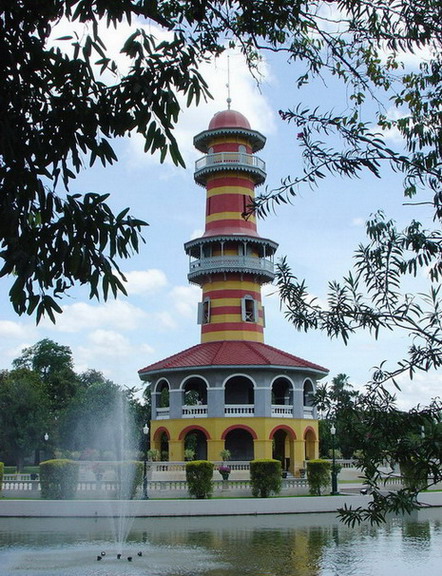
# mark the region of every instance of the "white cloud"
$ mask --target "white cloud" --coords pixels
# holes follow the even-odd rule
[[[352,227],[362,227],[365,225],[366,219],[360,217],[356,217],[352,219],[351,224]]]
[[[103,327],[112,328],[120,330],[133,330],[140,326],[146,314],[143,310],[133,305],[126,301],[121,299],[109,301],[103,304],[93,305],[84,302],[80,302],[63,307],[63,314],[57,318],[57,323],[54,327],[48,320],[42,321],[47,329],[52,329],[59,332],[78,332],[84,330],[93,330],[99,327]]]
[[[187,318],[196,318],[197,303],[201,300],[201,288],[191,285],[189,286],[177,286],[172,289],[169,296],[172,298],[174,308],[180,316]]]
[[[168,282],[165,274],[162,270],[156,269],[152,269],[144,271],[136,271],[124,272],[127,282],[125,286],[129,296],[136,294],[141,294],[158,292],[166,286]]]
[[[0,338],[3,342],[8,341],[22,339],[28,340],[31,336],[32,333],[36,333],[36,328],[32,327],[27,324],[20,323],[7,320],[0,320]]]

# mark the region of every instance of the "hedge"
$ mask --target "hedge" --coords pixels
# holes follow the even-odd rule
[[[250,461],[250,475],[252,490],[252,495],[255,497],[260,497],[264,498],[270,496],[271,493],[278,494],[281,489],[281,463],[279,460],[271,459],[260,459]]]
[[[74,498],[78,487],[79,463],[71,460],[63,459],[56,459],[45,461],[40,463],[41,498],[46,499],[50,499],[61,500]]]
[[[143,463],[138,461],[124,461],[115,463],[115,471],[117,480],[119,484],[116,495],[117,499],[126,500],[130,500],[135,497],[138,487],[142,484],[143,478]]]
[[[330,485],[331,462],[324,460],[319,459],[315,460],[311,460],[307,461],[307,478],[309,485],[310,494],[315,495],[321,495],[321,490]]]
[[[213,490],[213,484],[212,480],[214,467],[214,463],[204,460],[198,460],[194,461],[186,462],[186,478],[188,485],[188,489],[190,496],[200,499],[210,498]]]

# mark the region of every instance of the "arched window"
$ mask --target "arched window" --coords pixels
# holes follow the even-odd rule
[[[304,383],[303,390],[303,402],[304,406],[308,407],[312,407],[313,405],[314,389],[313,384],[310,380],[306,380]]]

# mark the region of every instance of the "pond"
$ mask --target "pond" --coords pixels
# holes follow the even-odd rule
[[[391,517],[387,524],[379,528],[364,525],[351,529],[337,522],[334,514],[180,518],[137,518],[134,522],[120,559],[112,542],[112,529],[108,519],[86,519],[0,518],[0,573],[4,576],[243,576],[385,576],[395,574],[402,576],[414,576],[419,573],[439,574],[442,563],[442,508],[426,509],[406,518]]]

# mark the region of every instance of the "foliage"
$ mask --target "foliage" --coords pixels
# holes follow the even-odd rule
[[[230,460],[231,456],[231,452],[229,450],[225,449],[224,449],[220,451],[220,457],[223,461],[227,461]]]
[[[320,496],[323,489],[330,485],[330,477],[331,463],[324,460],[319,459],[315,460],[309,460],[307,463],[307,478],[309,485],[310,494]]]
[[[78,485],[79,466],[78,462],[63,459],[61,460],[50,460],[40,463],[41,498],[46,499],[52,499],[57,500],[74,499]]]
[[[196,460],[198,461],[186,462],[186,479],[190,496],[199,499],[210,498],[213,490],[213,483],[212,481],[214,465],[210,462],[202,460]]]
[[[146,152],[160,152],[160,161],[169,153],[175,164],[184,164],[172,132],[180,111],[178,95],[187,96],[187,105],[208,95],[205,83],[196,69],[201,56],[187,40],[178,14],[174,25],[173,2],[98,2],[41,0],[37,5],[26,0],[20,0],[4,7],[0,28],[2,63],[0,69],[2,132],[0,143],[0,185],[2,190],[0,207],[2,256],[4,263],[0,276],[15,275],[9,297],[17,313],[37,314],[37,322],[46,312],[54,322],[56,314],[62,311],[55,299],[65,294],[75,282],[90,285],[90,298],[126,292],[116,258],[125,258],[138,251],[141,229],[146,223],[131,216],[127,208],[115,216],[106,202],[108,195],[89,194],[62,194],[87,162],[92,167],[98,160],[105,166],[118,160],[109,139],[137,133],[144,138]],[[139,18],[138,26],[119,49],[126,59],[128,72],[124,73],[109,53],[101,38],[103,26],[113,27]],[[141,25],[143,19],[174,31],[159,41],[149,27]],[[61,21],[71,23],[71,33],[57,37],[57,24]],[[74,23],[84,29],[74,32]],[[188,22],[194,21],[186,9]]]
[[[184,451],[184,457],[186,461],[190,461],[194,460],[195,456],[195,450],[194,450],[190,448],[186,448]]]
[[[331,383],[318,384],[314,399],[314,403],[318,409],[321,419],[319,423],[320,453],[324,458],[329,458],[332,448],[333,441],[330,431],[332,422],[336,428],[335,438],[335,457],[351,458],[356,448],[354,447],[353,436],[349,430],[345,425],[345,417],[347,412],[352,406],[359,393],[353,389],[353,387],[349,382],[349,377],[344,374],[339,374],[332,379]]]
[[[118,483],[116,498],[120,500],[130,500],[135,497],[138,487],[142,484],[143,478],[143,463],[138,461],[123,461],[114,463],[115,471]]]
[[[159,461],[160,461],[161,457],[160,451],[157,449],[151,449],[147,451],[147,455],[149,460],[154,462]]]
[[[250,461],[250,478],[252,490],[252,495],[255,497],[268,498],[272,493],[279,494],[281,487],[281,463],[279,460],[269,459],[259,459]]]
[[[74,396],[80,383],[73,369],[73,361],[71,349],[67,346],[63,346],[49,339],[43,339],[32,346],[22,350],[22,354],[12,362],[14,368],[23,368],[34,371],[40,378],[42,382],[44,391],[48,399],[51,413],[53,418],[57,419],[62,411]]]
[[[341,433],[351,435],[357,467],[361,469],[364,483],[368,485],[374,498],[366,508],[352,506],[341,509],[339,513],[344,522],[350,525],[366,520],[376,524],[384,521],[388,512],[404,513],[420,507],[419,491],[429,488],[442,480],[442,406],[439,400],[432,401],[428,407],[421,407],[408,411],[401,411],[396,407],[395,400],[383,385],[369,385],[365,393],[358,394],[344,406],[337,407],[332,400],[328,405],[325,395],[323,405],[333,420],[339,423]],[[391,476],[396,476],[400,469],[404,475],[404,488],[396,492],[386,490],[386,483]]]
[[[48,414],[49,404],[42,383],[35,373],[25,368],[0,372],[0,442],[2,459],[9,463],[15,463],[19,472],[23,469],[24,459],[28,454],[45,448],[44,435],[48,428]]]

